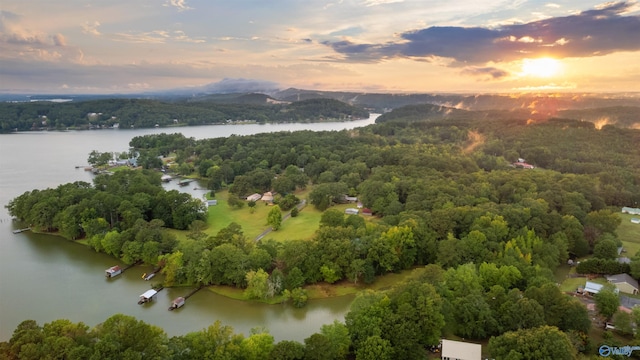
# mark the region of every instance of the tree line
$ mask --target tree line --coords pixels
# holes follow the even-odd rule
[[[337,321],[325,325],[301,342],[285,340],[276,343],[265,328],[255,328],[246,336],[234,333],[232,328],[217,321],[206,329],[170,338],[161,329],[125,315],[115,315],[92,329],[82,323],[59,320],[40,326],[32,320],[21,322],[8,342],[0,343],[0,352],[5,358],[36,359],[58,358],[75,359],[113,358],[126,359],[150,358],[157,359],[395,359],[426,359],[429,349],[435,348],[444,334],[452,334],[469,339],[491,338],[486,352],[497,358],[519,355],[523,359],[575,359],[578,351],[589,352],[595,348],[586,335],[591,325],[586,308],[577,300],[563,295],[554,283],[538,278],[524,291],[515,287],[522,275],[513,267],[484,263],[479,266],[468,264],[446,270],[437,265],[430,265],[414,270],[410,276],[387,291],[362,293],[354,301],[344,323]]]
[[[333,99],[311,99],[289,104],[284,103],[244,104],[222,103],[207,101],[194,102],[183,100],[171,102],[146,99],[102,99],[60,103],[36,102],[0,103],[0,131],[5,132],[50,129],[64,130],[69,128],[79,129],[109,128],[117,124],[122,128],[146,128],[158,126],[219,124],[231,121],[254,121],[259,123],[278,122],[292,122],[334,120],[348,120],[369,117],[368,111]]]
[[[78,182],[60,185],[54,189],[50,189],[28,191],[10,201],[6,207],[12,216],[30,225],[34,230],[58,233],[69,239],[86,239],[89,245],[95,249],[123,259],[126,263],[132,263],[142,260],[150,264],[156,264],[158,255],[173,252],[177,239],[165,228],[186,229],[195,221],[206,219],[206,206],[202,201],[175,190],[166,191],[161,187],[159,173],[151,171],[122,170],[110,175],[105,174],[96,176],[93,184]]]

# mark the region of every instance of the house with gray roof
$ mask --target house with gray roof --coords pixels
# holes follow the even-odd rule
[[[623,273],[621,274],[610,275],[606,277],[607,281],[612,284],[621,292],[632,294],[637,294],[639,291],[639,286],[638,281],[633,278],[628,274]]]

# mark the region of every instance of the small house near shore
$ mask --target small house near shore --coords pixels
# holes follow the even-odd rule
[[[355,208],[349,208],[345,209],[345,214],[350,215],[358,215],[359,213],[359,209]]]

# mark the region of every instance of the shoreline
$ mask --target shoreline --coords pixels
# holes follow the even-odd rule
[[[336,119],[312,120],[308,119],[303,121],[281,122],[277,121],[269,122],[259,122],[255,120],[237,120],[229,122],[213,123],[191,125],[187,124],[174,124],[163,126],[139,127],[95,127],[97,128],[81,127],[77,128],[69,127],[62,129],[58,129],[53,127],[47,128],[42,128],[23,130],[0,131],[0,135],[10,134],[33,133],[60,132],[81,132],[86,131],[109,130],[119,131],[120,130],[127,131],[131,130],[152,129],[167,129],[184,128],[200,126],[252,125],[272,125],[295,124],[333,123],[344,123],[365,120],[369,118],[352,118],[350,119]],[[370,113],[369,119],[373,115],[378,115],[380,114]]]
[[[350,280],[345,280],[332,284],[322,282],[314,284],[307,284],[302,288],[307,292],[308,300],[315,300],[332,298],[346,296],[353,296],[362,291],[369,290],[383,290],[386,286],[387,281],[383,279],[389,276],[398,277],[408,275],[403,272],[400,274],[389,274],[377,277],[373,283],[367,285],[362,283],[354,284]],[[238,288],[226,285],[204,285],[204,289],[212,292],[216,294],[230,299],[248,302],[256,302],[271,305],[279,305],[288,302],[282,294],[269,299],[249,299],[245,297],[244,292],[247,289]],[[86,239],[72,240],[68,239],[57,233],[44,232],[36,230],[32,233],[43,235],[56,237],[69,242],[76,243],[92,250],[89,246]],[[165,286],[165,288],[174,288],[197,287],[197,285],[189,284],[177,284],[170,286]],[[121,262],[123,260],[109,256],[113,259]],[[154,265],[140,264],[140,266],[152,266]],[[108,256],[108,254],[100,253]]]

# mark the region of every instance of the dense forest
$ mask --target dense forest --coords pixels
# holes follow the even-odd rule
[[[109,128],[115,125],[124,128],[147,128],[157,126],[221,124],[231,121],[254,121],[259,123],[276,122],[294,122],[331,120],[335,121],[365,118],[369,116],[367,111],[333,99],[313,99],[290,103],[273,101],[269,103],[263,95],[251,96],[247,95],[230,103],[203,100],[195,101],[182,100],[170,102],[146,99],[106,99],[85,101],[56,103],[48,102],[8,102],[0,103],[0,132],[52,129],[60,130],[69,129],[86,129]]]
[[[10,214],[33,222],[43,210],[51,221],[34,225],[67,234],[66,215],[88,225],[75,229],[75,237],[87,237],[90,246],[131,262],[140,260],[163,267],[166,286],[223,284],[244,288],[256,298],[283,296],[303,305],[305,284],[346,281],[371,283],[378,275],[412,269],[413,274],[387,291],[362,293],[354,302],[344,324],[337,323],[306,339],[304,344],[286,342],[276,343],[262,330],[244,339],[218,324],[201,332],[170,339],[156,329],[154,340],[164,352],[156,358],[223,358],[330,359],[353,357],[360,359],[421,359],[444,335],[489,341],[488,352],[496,359],[574,359],[580,353],[592,354],[596,345],[588,336],[592,324],[585,305],[559,291],[552,272],[567,260],[590,256],[600,260],[589,273],[598,273],[613,256],[606,249],[620,245],[616,230],[621,220],[617,214],[622,206],[638,207],[640,196],[640,131],[606,125],[599,129],[592,123],[565,119],[538,121],[468,116],[441,118],[432,106],[421,119],[420,108],[398,109],[377,124],[348,131],[276,133],[201,140],[187,139],[180,135],[151,135],[132,139],[132,150],[150,158],[172,153],[179,173],[201,177],[214,192],[226,187],[236,201],[256,192],[276,191],[282,199],[301,188],[310,187],[309,203],[324,212],[315,236],[309,240],[296,239],[280,242],[267,239],[256,243],[244,236],[241,225],[233,224],[210,237],[202,233],[202,220],[189,221],[156,209],[153,193],[138,200],[129,185],[140,176],[134,170],[96,178],[95,184],[62,185],[58,190],[32,191],[11,201]],[[47,327],[28,322],[19,327],[11,340],[1,346],[11,357],[47,349]],[[64,341],[97,358],[108,339],[116,339],[101,327],[91,330],[80,324],[81,331],[69,334]],[[132,236],[128,232],[153,231],[169,225],[190,230],[186,240],[146,245],[148,236]],[[61,202],[56,212],[47,213],[51,200],[67,193],[93,192],[105,199],[82,206],[73,199]],[[374,216],[368,219],[331,209],[334,204],[345,202],[345,195],[356,196]],[[596,302],[600,314],[611,319],[612,313],[608,289]],[[259,357],[243,343],[257,344],[259,334],[262,343]],[[640,312],[634,310],[627,322],[640,324]],[[128,199],[129,211],[119,201],[107,201],[118,195]],[[526,161],[536,168],[525,169],[512,165]],[[102,225],[99,231],[89,230],[93,221]],[[132,347],[131,358],[146,351]],[[185,214],[198,214],[197,210],[185,208]],[[162,224],[156,222],[156,213],[162,215]],[[630,267],[640,265],[635,257]]]

